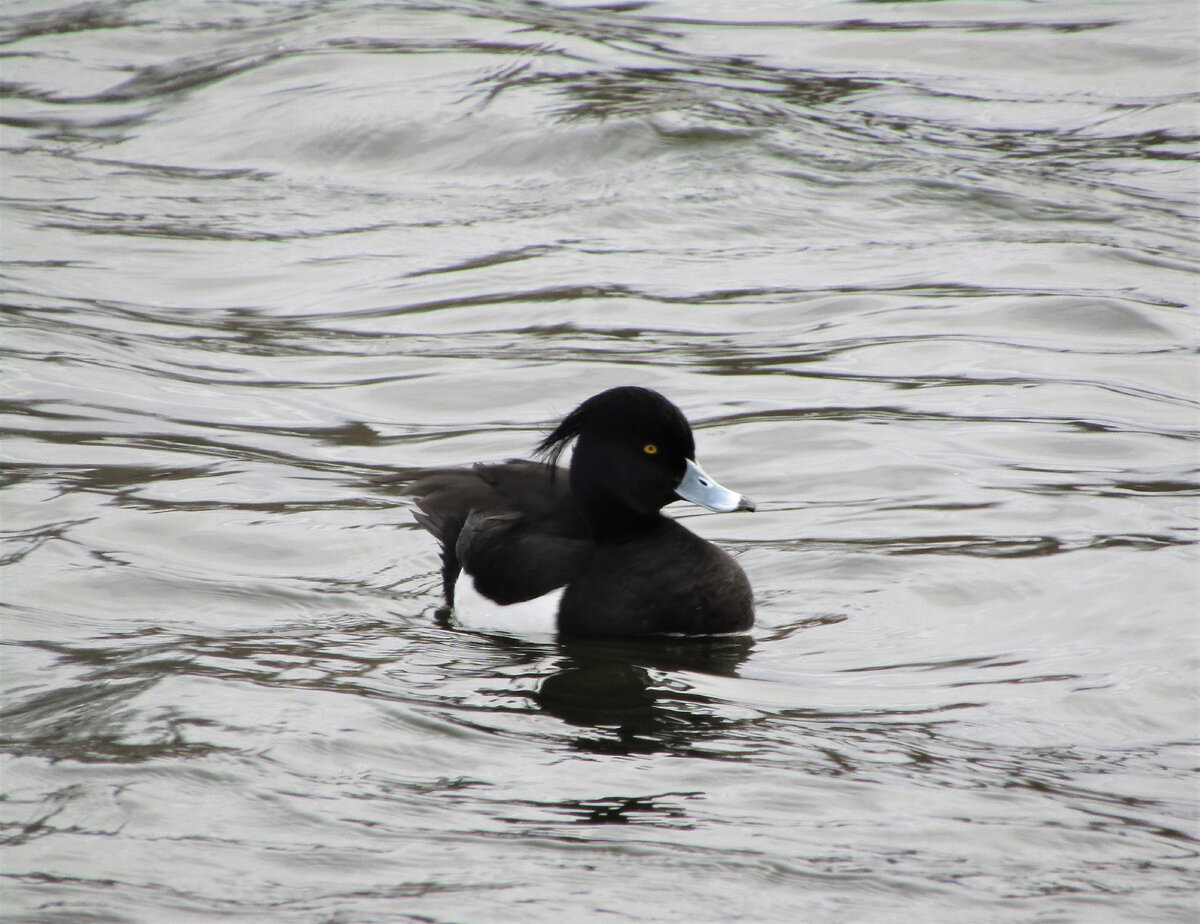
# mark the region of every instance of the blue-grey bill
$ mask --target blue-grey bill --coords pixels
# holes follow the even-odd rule
[[[755,510],[755,505],[753,501],[722,486],[709,476],[693,460],[687,460],[685,473],[676,489],[678,497],[717,512],[730,512],[740,510]]]

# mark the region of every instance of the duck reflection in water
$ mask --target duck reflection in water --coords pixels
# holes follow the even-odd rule
[[[563,656],[530,698],[545,712],[588,732],[572,739],[572,747],[589,752],[626,754],[665,751],[691,754],[702,741],[711,745],[742,719],[721,714],[722,701],[696,691],[680,672],[691,672],[734,677],[753,649],[753,638],[742,636],[661,640],[619,640],[565,639],[558,644]]]

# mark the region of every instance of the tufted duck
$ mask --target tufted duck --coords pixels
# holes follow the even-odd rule
[[[661,507],[682,498],[716,511],[754,510],[754,502],[715,483],[695,462],[694,436],[685,417],[677,407],[654,390],[627,385],[592,396],[573,411],[536,447],[540,462],[522,460],[416,472],[406,492],[416,498],[415,519],[441,543],[446,601],[459,612],[468,594],[505,611],[540,597],[556,601],[556,626],[562,634],[595,636],[698,635],[743,632],[753,625],[752,591],[744,572],[727,553],[661,514]],[[556,462],[570,441],[576,441],[567,476]]]

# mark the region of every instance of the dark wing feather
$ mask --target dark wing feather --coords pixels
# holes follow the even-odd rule
[[[478,464],[468,469],[440,469],[417,472],[406,492],[414,496],[418,510],[413,513],[417,521],[441,542],[444,592],[450,601],[460,569],[468,571],[479,591],[502,605],[532,599],[567,583],[580,572],[594,551],[594,543],[572,497],[565,474],[539,463],[518,460],[499,464]]]

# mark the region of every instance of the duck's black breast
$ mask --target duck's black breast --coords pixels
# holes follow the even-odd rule
[[[660,516],[652,528],[630,539],[598,543],[582,569],[568,584],[559,608],[559,631],[575,635],[630,636],[661,634],[699,635],[748,631],[754,620],[751,588],[743,571],[727,553],[669,518]]]
[[[579,575],[594,553],[595,543],[571,493],[566,472],[541,463],[517,460],[496,464],[476,464],[470,468],[429,470],[416,473],[406,492],[416,497],[417,520],[439,540],[442,548],[444,590],[448,601],[453,599],[454,586],[462,568],[474,578],[476,590],[503,606],[535,598],[567,584]]]

